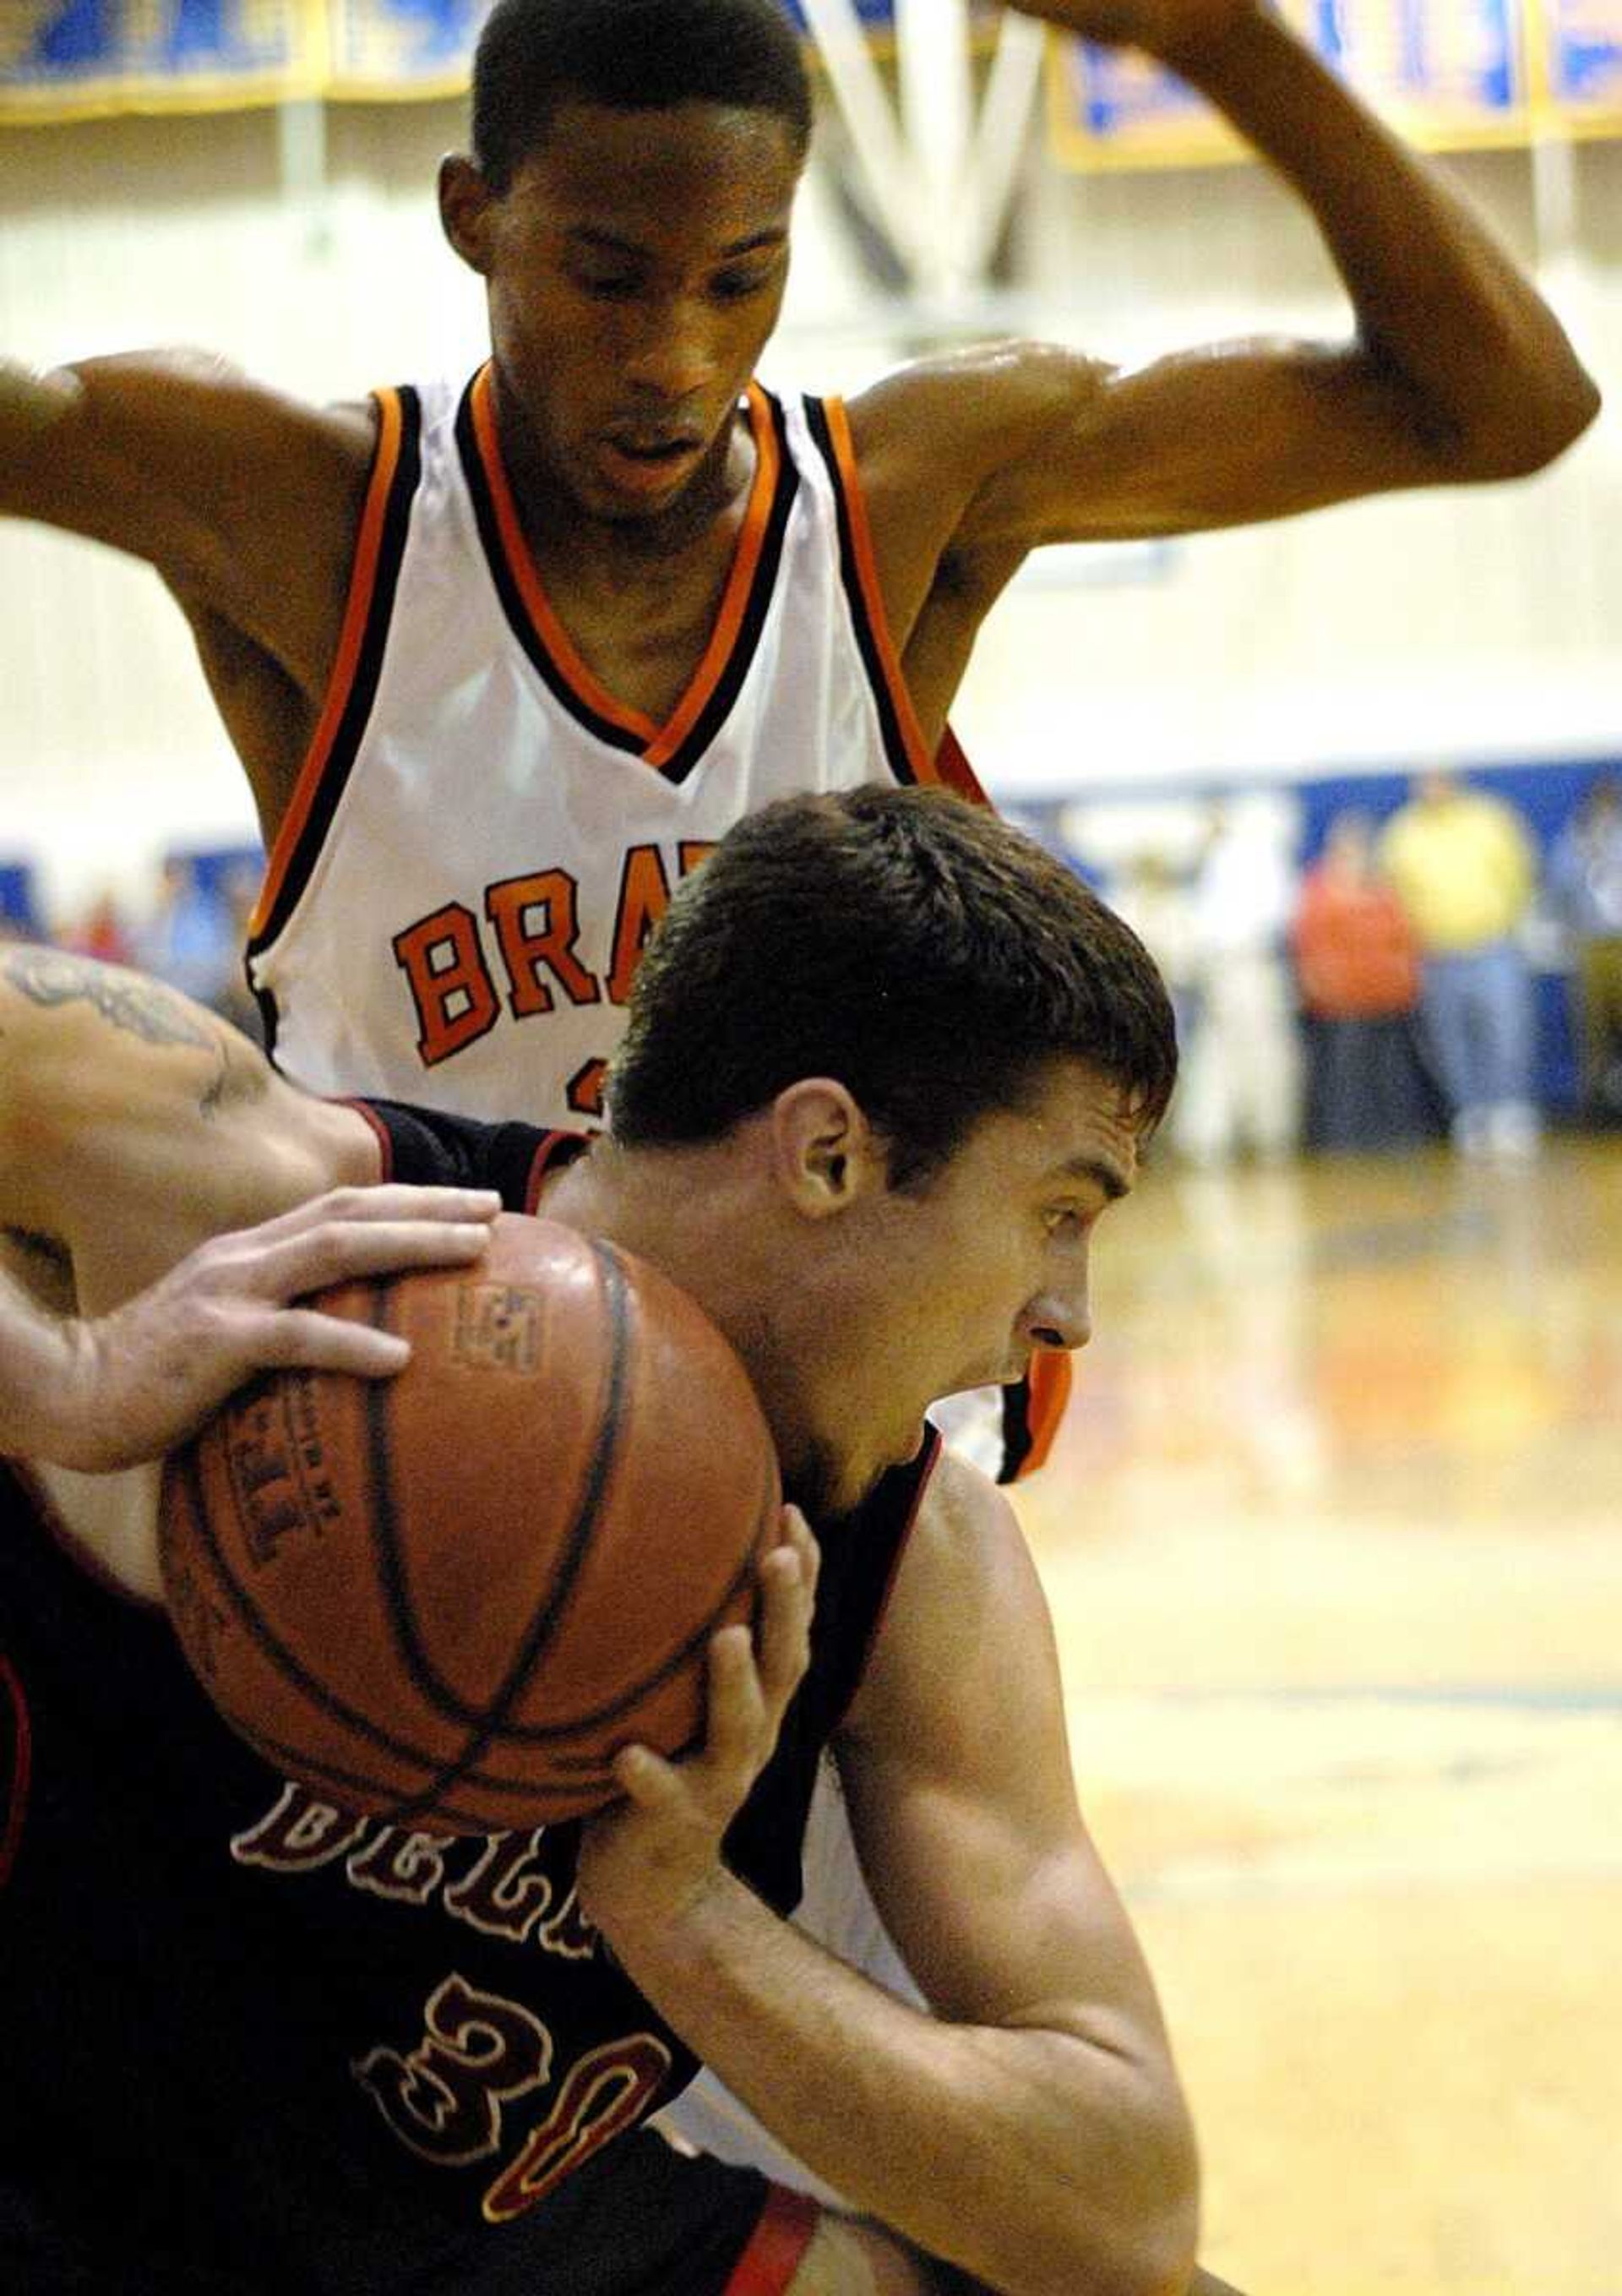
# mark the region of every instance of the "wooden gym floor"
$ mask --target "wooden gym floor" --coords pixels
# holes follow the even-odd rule
[[[1020,1501],[1058,1617],[1082,1800],[1151,1954],[1200,2126],[1207,2173],[1206,2262],[1254,2296],[1622,2296],[1622,1143],[1565,1139],[1516,1170],[1460,1165],[1444,1152],[1211,1176],[1154,1168],[1094,1246],[1094,1336],[1053,1463]]]

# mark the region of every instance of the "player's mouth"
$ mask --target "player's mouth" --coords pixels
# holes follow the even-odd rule
[[[623,434],[606,437],[600,451],[604,471],[618,489],[652,496],[674,489],[692,476],[704,453],[704,441],[687,432],[671,438],[643,437]]]

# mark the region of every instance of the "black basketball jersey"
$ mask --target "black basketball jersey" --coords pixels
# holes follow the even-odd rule
[[[627,1979],[578,1910],[575,1825],[445,1841],[348,1816],[277,1775],[219,1722],[183,1660],[163,1612],[115,1591],[77,1554],[22,1472],[0,1466],[0,2284],[36,2296],[624,2296],[725,2284],[698,2254],[659,2261],[661,2209],[646,2205],[676,2160],[636,2125],[692,2078],[694,2059]],[[800,1841],[819,1756],[855,1689],[935,1452],[933,1441],[844,1522],[826,1527],[812,1660],[770,1762],[727,1840],[728,1862],[779,1912],[799,1898]],[[524,1208],[545,1135],[377,1105],[396,1178],[497,1185],[512,1209]]]

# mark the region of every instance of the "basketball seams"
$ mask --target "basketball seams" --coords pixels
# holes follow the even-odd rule
[[[458,1754],[436,1770],[429,1788],[392,1808],[391,1816],[401,1820],[430,1809],[447,1788],[470,1774],[480,1755],[494,1741],[525,1742],[524,1726],[508,1726],[505,1718],[525,1689],[561,1620],[587,1554],[623,1433],[625,1398],[632,1341],[631,1287],[618,1256],[599,1240],[586,1239],[599,1273],[609,1327],[605,1390],[580,1499],[550,1584],[522,1638],[496,1694],[479,1710],[460,1709],[453,1718],[473,1724]]]
[[[388,1382],[346,1387],[342,1423],[332,1430],[335,1469],[348,1451],[352,1483],[339,1486],[367,1526],[345,1565],[370,1582],[380,1637],[400,1689],[392,1715],[360,1688],[361,1706],[331,1685],[348,1655],[328,1644],[307,1660],[283,1633],[272,1588],[252,1588],[253,1530],[232,1446],[246,1439],[232,1405],[205,1436],[170,1463],[167,1522],[177,1571],[188,1556],[194,1584],[191,1618],[179,1578],[166,1588],[182,1637],[222,1716],[267,1764],[385,1824],[424,1823],[429,1832],[500,1832],[584,1816],[611,1797],[617,1745],[640,1740],[679,1754],[703,1735],[702,1651],[720,1624],[750,1615],[749,1593],[780,1503],[774,1454],[749,1442],[736,1458],[757,1488],[752,1517],[733,1481],[724,1518],[750,1525],[741,1559],[709,1552],[728,1572],[718,1590],[705,1562],[692,1578],[681,1564],[644,1578],[623,1627],[637,1677],[612,1691],[586,1677],[576,1687],[599,1702],[543,1725],[520,1720],[530,1701],[558,1715],[557,1684],[546,1677],[547,1654],[582,1635],[613,1642],[618,1604],[601,1570],[626,1532],[620,1485],[641,1446],[643,1475],[676,1436],[666,1388],[670,1307],[643,1295],[651,1272],[599,1240],[575,1238],[581,1331],[594,1339],[560,1356],[559,1329],[539,1346],[542,1395],[548,1369],[572,1358],[581,1441],[566,1447],[577,1494],[541,1590],[510,1607],[528,1622],[518,1644],[500,1636],[508,1605],[485,1614],[497,1638],[487,1670],[501,1678],[489,1700],[472,1704],[441,1673],[426,1584],[417,1581],[407,1423],[389,1414]],[[261,1431],[287,1452],[301,1510],[308,1518],[312,1495],[299,1447],[312,1433],[295,1419],[307,1378],[266,1379],[273,1416]],[[384,1330],[412,1328],[395,1282],[348,1284],[341,1311]],[[218,1667],[208,1653],[209,1610],[224,1639]],[[684,1464],[671,1494],[704,1488]],[[683,1637],[657,1657],[661,1619]],[[715,1395],[736,1414],[740,1398],[723,1382]],[[307,1734],[301,1706],[329,1727]],[[422,1710],[399,1715],[408,1690]]]

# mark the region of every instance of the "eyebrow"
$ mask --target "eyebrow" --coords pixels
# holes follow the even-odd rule
[[[1090,1179],[1098,1186],[1108,1201],[1118,1201],[1130,1193],[1131,1184],[1118,1166],[1101,1158],[1082,1153],[1056,1168],[1054,1177]]]
[[[578,225],[570,226],[566,235],[571,242],[601,251],[642,261],[650,260],[650,249],[595,226]],[[717,252],[716,261],[728,261],[763,249],[779,247],[787,243],[788,233],[781,228],[766,228],[732,243]]]

